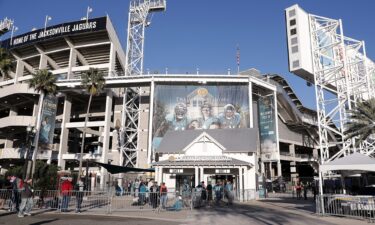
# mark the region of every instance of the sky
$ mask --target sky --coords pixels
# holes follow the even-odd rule
[[[306,107],[315,109],[315,92],[313,86],[308,87],[305,81],[288,71],[288,61],[284,9],[296,3],[308,13],[335,19],[342,19],[344,35],[359,40],[365,40],[368,57],[375,60],[375,29],[373,25],[375,21],[375,1],[369,0],[344,1],[338,0],[313,0],[300,1],[278,0],[234,0],[230,1],[218,0],[167,0],[167,8],[165,12],[155,13],[152,17],[151,25],[146,29],[144,53],[144,70],[157,71],[163,74],[168,67],[168,73],[195,73],[198,67],[200,74],[227,74],[228,68],[233,72],[237,72],[236,53],[237,45],[240,50],[240,70],[255,68],[263,73],[279,74],[287,80],[299,98]],[[78,20],[86,15],[87,5],[94,9],[90,17],[100,17],[108,14],[114,26],[125,52],[126,42],[129,0],[59,0],[0,0],[0,18],[8,17],[14,20],[18,30],[14,35],[18,35],[28,32],[33,28],[43,28],[46,15],[53,17],[47,25],[53,25],[65,22]],[[4,38],[10,38],[8,33]]]

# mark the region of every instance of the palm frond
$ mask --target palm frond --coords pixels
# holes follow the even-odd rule
[[[15,64],[11,57],[11,56],[7,50],[3,48],[0,48],[0,73],[3,78],[6,78],[4,79],[10,78],[10,72],[15,69]]]
[[[42,92],[46,94],[46,95],[51,94],[56,94],[57,90],[56,81],[56,76],[54,75],[49,71],[45,69],[41,69],[43,70],[39,70],[35,73],[31,75],[34,77],[28,81],[29,85],[30,88],[34,88],[37,92]]]
[[[96,68],[89,68],[89,70],[82,74],[81,78],[82,80],[82,84],[88,93],[92,94],[93,95],[97,95],[103,90],[105,83],[104,74]]]
[[[375,133],[375,99],[370,99],[365,101],[358,103],[355,109],[349,111],[349,120],[346,124],[346,128],[344,133],[347,139],[356,138],[356,147],[363,141],[367,139],[370,135]]]

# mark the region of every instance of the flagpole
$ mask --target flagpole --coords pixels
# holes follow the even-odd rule
[[[237,49],[235,50],[237,50],[236,54],[237,68],[237,73],[239,76],[240,72],[240,51],[238,43],[237,45]]]

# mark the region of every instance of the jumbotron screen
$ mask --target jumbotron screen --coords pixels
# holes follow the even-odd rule
[[[250,124],[249,109],[248,85],[182,85],[161,85],[155,85],[154,99],[153,130],[153,148],[157,149],[164,135],[168,131],[199,129],[224,129],[249,128]]]

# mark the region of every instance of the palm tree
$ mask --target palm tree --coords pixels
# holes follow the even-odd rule
[[[32,74],[32,79],[28,80],[29,88],[34,88],[39,94],[40,92],[39,101],[39,107],[38,111],[36,128],[37,132],[36,132],[34,141],[35,145],[34,150],[32,157],[33,164],[31,173],[31,177],[33,177],[35,170],[36,158],[38,147],[39,137],[39,133],[41,125],[43,102],[44,96],[51,94],[56,94],[57,89],[56,82],[56,77],[49,71],[45,69],[41,69],[43,70],[38,70],[37,72]],[[29,164],[28,166],[28,172],[29,170]],[[29,174],[26,176],[29,177]]]
[[[367,139],[370,135],[375,134],[375,98],[374,98],[358,103],[356,109],[349,111],[349,122],[346,124],[347,128],[345,132],[346,138],[351,139],[349,138],[357,137],[356,142],[356,147],[358,147],[361,142]]]
[[[97,95],[103,90],[105,83],[104,74],[96,68],[89,68],[89,70],[82,74],[81,79],[81,83],[82,85],[90,95],[86,113],[82,137],[82,141],[80,154],[79,169],[79,175],[83,174],[82,173],[82,161],[83,153],[85,142],[86,128],[88,120],[88,116],[92,100],[93,95]]]
[[[0,73],[4,80],[10,78],[10,72],[14,69],[15,65],[12,60],[9,53],[6,49],[0,47]]]

